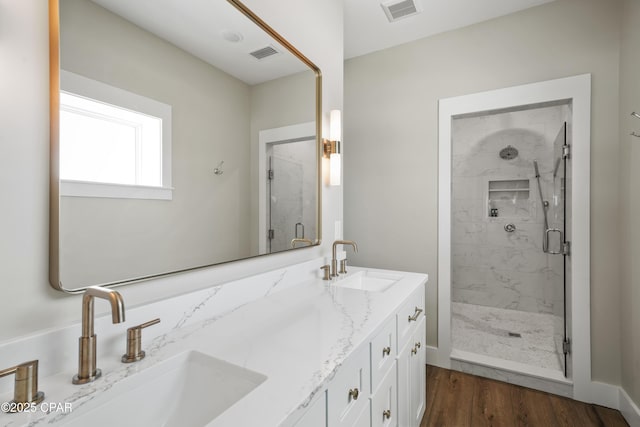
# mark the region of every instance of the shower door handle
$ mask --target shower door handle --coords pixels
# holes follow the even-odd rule
[[[295,224],[295,238],[304,238],[305,236],[304,226],[302,222],[301,224],[300,222]],[[299,230],[301,230],[301,232],[299,235]]]
[[[550,254],[554,254],[564,255],[563,247],[564,239],[563,233],[560,229],[554,228],[550,228],[545,230],[545,238],[546,242],[547,250],[546,252]],[[551,233],[558,233],[559,237],[559,243],[558,247],[561,249],[558,251],[554,251],[550,249],[549,242]]]

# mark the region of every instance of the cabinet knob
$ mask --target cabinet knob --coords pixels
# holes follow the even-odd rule
[[[421,344],[420,342],[416,342],[414,345],[413,350],[412,348],[411,352],[413,355],[417,354],[418,350],[419,349],[421,348]]]
[[[390,419],[391,417],[391,412],[388,408],[388,410],[383,411],[383,419]]]
[[[415,307],[415,312],[413,316],[408,316],[408,320],[409,322],[417,320],[420,314],[423,310],[417,307]]]
[[[354,399],[352,400],[357,400],[359,395],[359,391],[358,388],[354,388],[349,390],[349,400]]]
[[[388,347],[383,348],[383,357],[386,356],[390,355],[391,350],[390,346],[386,346]]]

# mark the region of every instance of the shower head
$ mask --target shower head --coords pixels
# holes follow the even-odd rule
[[[539,171],[538,164],[536,160],[534,160],[533,163],[535,171],[535,178],[539,178],[540,176]]]
[[[507,160],[511,160],[517,157],[518,155],[518,150],[510,145],[508,145],[508,146],[502,149],[499,153],[500,158]]]

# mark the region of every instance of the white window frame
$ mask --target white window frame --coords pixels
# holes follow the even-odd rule
[[[173,190],[171,178],[171,158],[172,144],[171,137],[172,133],[171,120],[172,115],[171,106],[143,96],[91,79],[60,69],[60,82],[61,92],[77,95],[162,119],[162,185],[157,187],[153,186],[135,185],[68,180],[60,179],[60,195],[70,197],[91,197],[172,200]]]

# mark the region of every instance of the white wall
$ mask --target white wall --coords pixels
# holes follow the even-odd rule
[[[80,321],[81,298],[54,291],[48,284],[48,138],[49,126],[48,59],[48,3],[41,0],[0,0],[0,91],[3,95],[0,105],[0,179],[5,184],[0,212],[0,284],[3,294],[0,304],[0,340],[8,340],[43,329]],[[343,68],[342,53],[343,24],[341,0],[304,0],[285,5],[277,0],[245,0],[246,4],[321,68],[323,75],[323,111],[342,107]],[[142,304],[198,288],[304,261],[328,254],[335,220],[342,218],[342,189],[325,187],[323,193],[323,210],[324,244],[318,247],[228,264],[197,272],[121,288],[127,306]],[[97,303],[96,310],[104,313],[107,307]]]
[[[593,73],[592,99],[591,232],[593,245],[591,249],[592,371],[594,380],[615,384],[620,382],[620,329],[617,249],[620,236],[616,221],[619,203],[618,180],[618,80],[620,11],[617,0],[559,0],[511,15],[349,60],[345,67],[344,157],[345,191],[345,236],[358,241],[360,252],[351,258],[358,265],[427,272],[430,276],[427,292],[428,345],[437,346],[437,183],[438,179],[437,126],[438,99],[585,73]]]
[[[640,81],[639,77],[640,63],[640,3],[636,0],[625,0],[623,4],[622,23],[620,80],[620,153],[621,165],[620,176],[621,198],[621,232],[622,243],[620,250],[622,273],[620,299],[621,303],[620,318],[622,338],[621,352],[622,386],[636,404],[640,404],[640,325],[640,264],[640,192],[637,185],[640,180],[640,139],[630,135],[631,131],[640,134],[640,120],[630,116],[632,110],[640,114]]]

